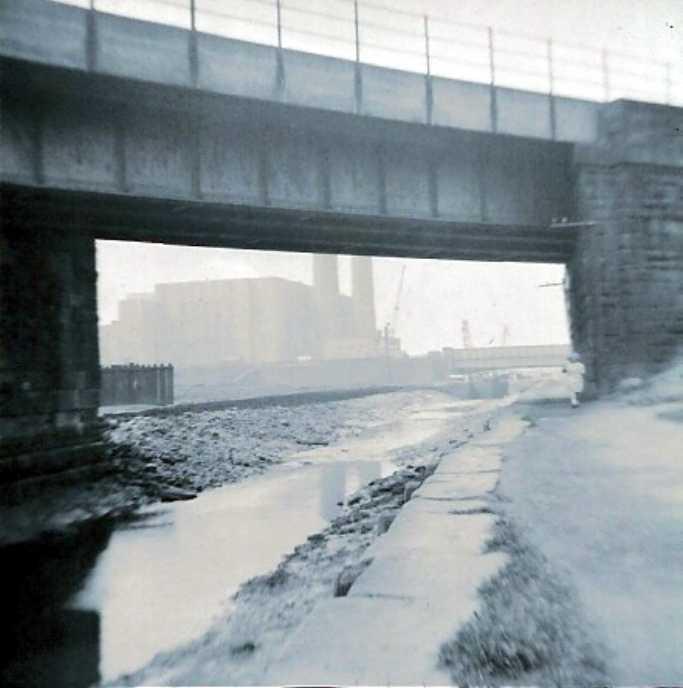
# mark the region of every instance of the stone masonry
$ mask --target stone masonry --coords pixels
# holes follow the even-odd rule
[[[574,347],[583,354],[587,368],[587,393],[592,395],[609,392],[621,379],[632,376],[645,376],[662,371],[683,353],[683,109],[626,101],[618,101],[604,106],[601,116],[599,144],[591,147],[577,146],[575,158],[577,211],[580,219],[595,223],[581,229],[574,257],[569,267],[572,338]]]
[[[95,255],[94,239],[58,231],[36,230],[5,224],[0,232],[0,483],[83,465],[101,459],[97,418],[98,392],[100,381],[98,353]]]

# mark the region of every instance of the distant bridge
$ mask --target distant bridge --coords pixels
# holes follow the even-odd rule
[[[570,350],[569,345],[530,345],[528,346],[504,346],[464,349],[456,349],[448,348],[443,350],[445,360],[450,374],[480,371],[507,370],[525,368],[550,367],[561,367],[565,362]]]

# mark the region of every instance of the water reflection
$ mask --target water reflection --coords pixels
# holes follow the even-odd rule
[[[394,470],[388,461],[330,461],[307,466],[274,468],[268,475],[204,493],[195,501],[145,509],[127,523],[99,522],[77,532],[44,539],[38,543],[15,545],[2,549],[5,575],[3,611],[11,630],[10,638],[0,646],[0,686],[84,688],[140,668],[159,651],[170,649],[204,633],[218,614],[225,611],[230,597],[246,579],[273,569],[282,557],[336,516],[344,499],[362,485]]]
[[[330,521],[338,514],[339,510],[338,502],[343,500],[346,493],[346,483],[349,466],[339,462],[335,462],[320,468],[320,485],[319,504],[320,514],[325,520]]]
[[[17,544],[2,548],[3,574],[3,621],[10,631],[0,645],[0,684],[4,686],[84,688],[100,680],[100,614],[94,610],[79,610],[68,608],[67,601],[82,585],[98,556],[106,546],[114,524],[99,521],[84,528],[55,536],[46,536],[37,542]]]
[[[145,510],[145,520],[116,529],[81,591],[69,601],[72,609],[100,614],[99,667],[102,679],[106,681],[141,667],[157,653],[193,639],[205,632],[219,613],[227,611],[230,597],[245,580],[273,569],[282,557],[312,534],[324,528],[339,512],[338,504],[364,483],[391,472],[393,468],[389,462],[371,461],[333,462],[301,467],[278,467],[267,475],[207,492],[194,501]]]
[[[17,637],[13,628],[14,641],[10,650],[13,656],[7,657],[0,675],[4,686],[66,687],[77,688],[89,686],[99,681],[99,632],[100,620],[98,612],[63,609],[33,619],[30,631],[24,630],[20,642],[16,644]]]

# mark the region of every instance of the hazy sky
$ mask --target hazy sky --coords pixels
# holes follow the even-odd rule
[[[538,285],[561,281],[564,268],[556,266],[468,263],[420,260],[380,259],[375,261],[376,299],[379,326],[391,319],[402,265],[407,265],[397,329],[408,352],[416,353],[448,345],[461,345],[460,321],[468,318],[475,345],[498,343],[505,322],[510,326],[509,343],[560,343],[568,340],[564,301],[561,288]],[[673,76],[678,80],[683,69],[683,0],[476,0],[408,0],[391,2],[387,0],[381,4],[411,11],[425,12],[448,19],[490,25],[501,29],[631,53],[648,58],[674,62]],[[151,290],[156,282],[275,275],[311,282],[310,256],[98,241],[100,320],[107,323],[117,316],[117,302],[128,293]],[[254,7],[245,0],[199,0],[198,5],[244,14]],[[335,12],[348,5],[348,0],[294,0],[289,4]],[[119,0],[97,0],[98,8],[106,10],[118,8],[138,15],[144,2]],[[340,264],[342,289],[348,291],[348,266],[343,257]],[[439,36],[453,29],[435,22],[433,31]]]
[[[390,17],[373,7],[382,6],[400,11],[429,14],[434,23],[433,33],[458,38],[458,28],[439,25],[439,19],[493,27],[505,31],[576,43],[680,63],[683,20],[683,3],[679,0],[359,0],[361,25],[366,21],[390,28],[405,30],[414,28],[419,35],[422,28],[419,17],[403,17],[396,12]],[[196,0],[198,29],[246,37],[260,35],[265,42],[276,39],[272,29],[275,1],[261,0]],[[298,38],[286,27],[299,28],[353,40],[353,0],[281,0],[284,46]],[[100,11],[116,12],[187,27],[189,0],[94,0]],[[404,33],[399,39],[399,47],[407,48],[411,39]],[[62,0],[68,3],[88,7],[90,0]],[[323,14],[333,15],[341,20],[329,23]],[[360,38],[368,40],[372,30],[367,28]],[[328,47],[343,45],[338,41],[328,42]],[[463,28],[460,37],[471,38]],[[306,15],[301,8],[319,13]],[[391,39],[388,34],[382,36],[382,41]],[[263,25],[259,35],[258,23]],[[309,35],[308,42],[316,40]],[[221,14],[229,18],[221,20]]]
[[[431,0],[411,0],[385,3],[396,7],[405,5],[460,21],[467,21],[485,24],[515,32],[524,32],[561,41],[577,42],[601,48],[638,54],[662,60],[680,61],[682,57],[683,3],[677,0]]]

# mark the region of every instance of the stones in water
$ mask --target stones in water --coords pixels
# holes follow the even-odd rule
[[[406,502],[410,500],[413,494],[421,485],[423,481],[414,480],[410,480],[405,483],[403,493],[403,501]]]
[[[189,500],[197,497],[197,493],[193,491],[177,487],[165,486],[160,493],[160,498],[162,502],[169,502]]]

